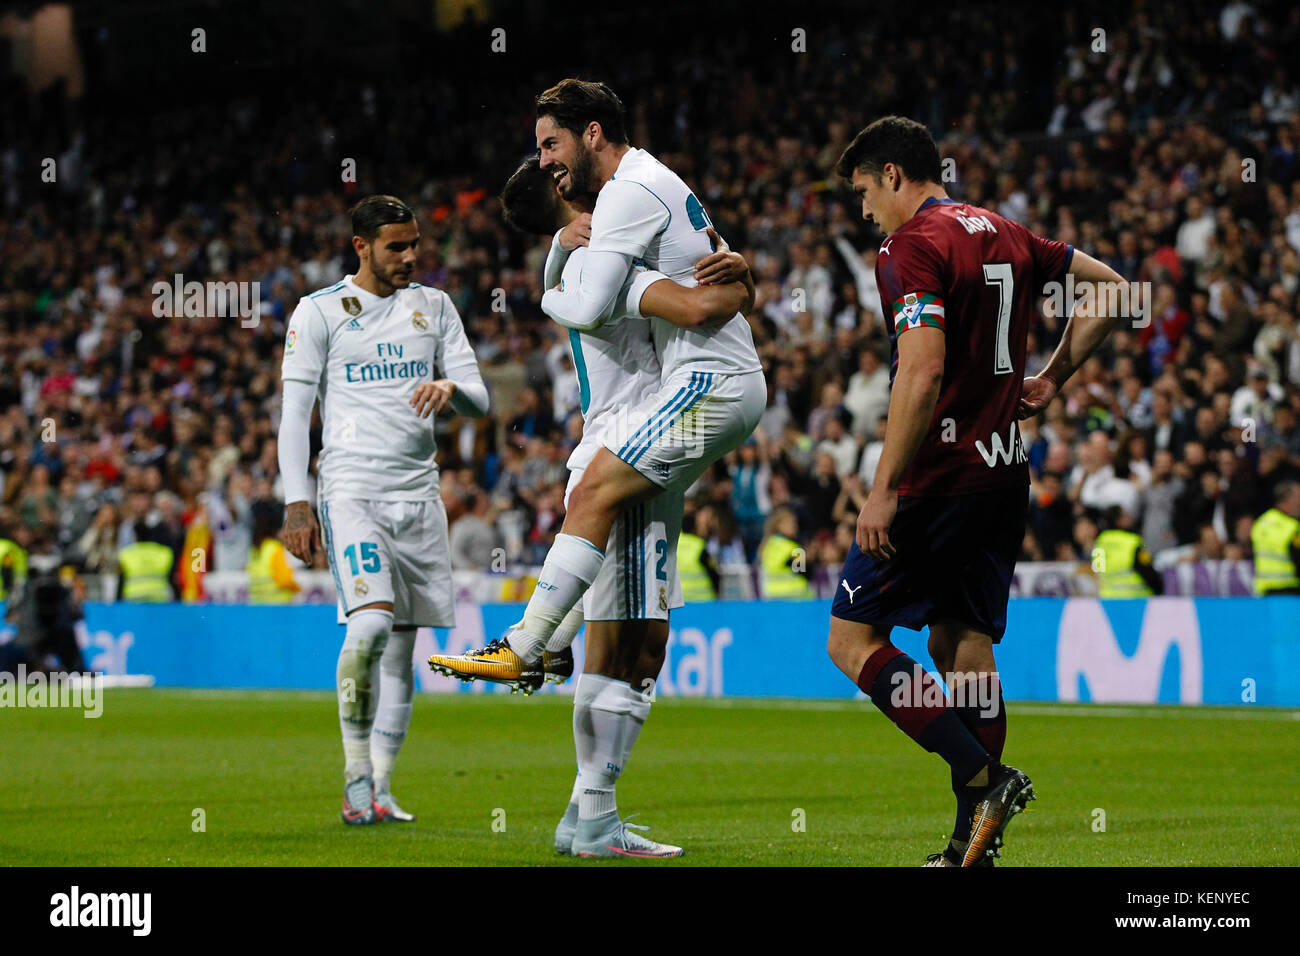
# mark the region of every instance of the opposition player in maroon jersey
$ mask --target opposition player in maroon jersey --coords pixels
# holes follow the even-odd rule
[[[1113,270],[1065,244],[1040,238],[993,211],[953,201],[942,186],[940,155],[926,127],[903,117],[883,117],[864,129],[845,151],[836,168],[862,199],[863,217],[885,232],[875,267],[884,314],[893,331],[890,406],[884,448],[833,603],[828,648],[832,660],[905,734],[949,763],[958,812],[950,845],[927,866],[992,866],[1006,822],[1035,795],[1027,775],[1001,762],[1007,722],[992,648],[1003,637],[1011,577],[1025,531],[1030,478],[1017,420],[1043,410],[1061,385],[1107,335],[1116,317],[1075,313],[1047,370],[1025,379],[1026,337],[1045,285],[1073,273],[1077,283],[1121,280]],[[892,627],[930,628],[928,651],[948,684],[950,702],[930,675],[889,641]]]

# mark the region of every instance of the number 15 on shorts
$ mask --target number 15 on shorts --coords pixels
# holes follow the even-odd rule
[[[358,576],[363,570],[368,573],[375,573],[381,570],[381,561],[377,543],[363,542],[359,544],[360,554],[360,564],[358,560],[358,544],[350,544],[343,552],[350,564],[352,576]]]

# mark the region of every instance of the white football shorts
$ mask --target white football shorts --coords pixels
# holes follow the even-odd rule
[[[394,625],[454,627],[455,619],[447,518],[441,498],[422,501],[386,501],[351,499],[337,499],[320,502],[319,513],[322,536],[338,593],[338,623],[345,623],[348,612],[375,602],[391,602],[394,607]]]
[[[757,426],[767,404],[767,385],[762,371],[737,374],[694,372],[684,368],[674,373],[661,387],[628,413],[625,427],[608,428],[602,440],[604,446],[655,484],[681,496],[713,462],[741,445]]]

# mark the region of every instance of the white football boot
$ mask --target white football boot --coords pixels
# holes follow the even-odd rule
[[[579,820],[572,844],[572,855],[586,857],[670,858],[684,856],[684,850],[680,847],[655,842],[632,831],[650,829],[645,826],[631,824],[625,820],[620,820],[616,811],[591,820]]]
[[[377,791],[374,795],[374,811],[377,821],[384,822],[414,822],[417,817],[405,811],[398,805],[390,791]]]

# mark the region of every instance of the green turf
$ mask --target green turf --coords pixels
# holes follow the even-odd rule
[[[90,720],[71,710],[0,710],[0,762],[5,800],[0,801],[0,864],[19,865],[620,865],[625,861],[572,861],[554,854],[550,838],[572,783],[571,709],[567,698],[418,695],[411,735],[399,761],[394,790],[418,823],[351,829],[340,824],[341,752],[332,696],[323,693],[117,690],[105,692],[103,717]],[[915,865],[941,846],[952,818],[946,771],[938,758],[922,752],[864,702],[659,700],[619,786],[620,809],[653,826],[649,835],[686,846],[686,858],[654,865]],[[1007,759],[1031,774],[1041,798],[1009,828],[1004,865],[1295,865],[1300,863],[1300,713],[1267,709],[1101,708],[1012,704]],[[206,811],[206,832],[192,830],[195,808]],[[1093,831],[1096,809],[1105,810],[1105,832]],[[807,828],[797,833],[795,810],[802,810]]]

